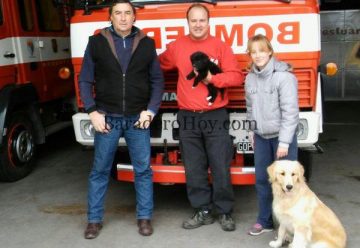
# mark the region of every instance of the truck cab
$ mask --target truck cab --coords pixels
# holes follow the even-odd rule
[[[298,80],[298,98],[300,109],[300,122],[297,133],[300,152],[316,150],[315,145],[322,130],[321,85],[320,74],[318,70],[320,59],[320,29],[319,7],[316,0],[268,1],[223,1],[204,1],[210,12],[210,34],[220,38],[231,46],[240,66],[246,75],[246,69],[250,61],[246,53],[246,47],[248,38],[260,32],[269,38],[274,48],[276,57],[291,64],[294,69],[294,73]],[[185,183],[185,174],[179,149],[178,126],[176,122],[177,105],[176,98],[176,89],[177,71],[165,73],[165,90],[160,111],[151,125],[152,167],[154,174],[154,182],[170,184],[175,183]],[[186,11],[191,4],[186,1],[173,0],[163,1],[153,1],[131,1],[138,7],[135,25],[143,30],[146,34],[154,39],[158,54],[162,53],[170,42],[188,33]],[[232,183],[238,185],[255,184],[255,169],[253,163],[253,152],[247,130],[244,85],[229,89],[229,104],[227,108],[230,114],[230,134],[233,138],[234,155],[231,168]],[[109,1],[79,1],[71,23],[72,60],[75,68],[75,81],[80,71],[82,59],[86,46],[87,37],[94,34],[100,29],[109,25],[108,18],[108,7]],[[82,145],[93,146],[94,130],[87,114],[80,112],[73,116],[74,129],[77,141]],[[117,165],[117,179],[125,181],[133,181],[133,167],[128,161],[115,161]],[[119,141],[119,148],[126,148],[125,141],[122,137]],[[81,101],[77,93],[78,105],[82,109]]]
[[[71,119],[65,120],[65,109],[69,108],[74,95],[73,79],[66,75],[72,67],[70,59],[69,24],[70,9],[65,5],[56,5],[54,1],[38,0],[0,0],[0,134],[0,181],[14,181],[22,178],[29,174],[33,168],[35,160],[36,146],[45,142],[46,136],[67,126],[71,125]]]

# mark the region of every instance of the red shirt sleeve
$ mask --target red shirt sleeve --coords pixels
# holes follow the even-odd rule
[[[223,72],[212,76],[211,82],[217,87],[221,88],[232,87],[240,86],[244,81],[244,76],[239,67],[239,65],[235,56],[232,51],[231,47],[228,46],[224,44],[222,47],[222,56],[220,61],[220,65]]]
[[[170,43],[165,51],[159,55],[159,58],[161,69],[165,71],[175,69],[176,67],[175,61],[176,61],[174,52],[175,52],[176,49],[174,47],[174,42]]]

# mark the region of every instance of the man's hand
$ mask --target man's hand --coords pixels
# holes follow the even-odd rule
[[[104,133],[108,133],[110,129],[110,127],[105,121],[105,115],[98,112],[99,111],[93,111],[95,112],[91,112],[89,115],[91,122],[97,132]]]
[[[288,148],[283,147],[279,146],[278,145],[277,154],[276,152],[277,159],[279,159],[288,155]]]
[[[145,110],[140,113],[140,116],[137,122],[135,122],[134,126],[142,129],[146,129],[149,128],[150,124],[154,117],[154,115],[151,111],[147,110],[145,112]]]

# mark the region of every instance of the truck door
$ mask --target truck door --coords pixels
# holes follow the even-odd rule
[[[15,50],[13,42],[11,38],[10,31],[11,33],[9,26],[11,22],[9,19],[9,15],[5,15],[5,13],[8,13],[7,8],[4,4],[2,0],[0,2],[0,91],[8,84],[15,82],[15,64],[14,66],[16,60],[15,55]]]
[[[71,80],[63,80],[58,77],[58,70],[65,65],[70,66],[70,55],[68,37],[68,28],[64,22],[63,12],[61,12],[61,7],[55,7],[54,1],[42,0],[17,0],[8,8],[11,8],[15,37],[16,49],[15,56],[18,62],[18,82],[23,83],[31,83],[36,89],[39,98],[39,102],[45,102],[59,98],[59,96],[63,96],[67,93],[71,94],[73,86]]]
[[[31,83],[36,89],[39,99],[42,99],[46,91],[46,87],[42,84],[43,80],[42,71],[40,63],[40,54],[38,40],[38,29],[35,22],[35,11],[33,3],[33,0],[16,0],[14,1],[8,1],[9,17],[11,17],[13,41],[15,45],[15,59],[17,66],[17,77],[16,82],[19,84],[24,84]]]
[[[69,95],[73,92],[73,82],[70,78],[66,80],[60,79],[58,73],[60,68],[65,67],[71,68],[70,46],[69,33],[69,19],[68,17],[69,11],[65,5],[61,4],[56,5],[55,1],[43,0],[35,0],[36,10],[37,15],[36,15],[39,31],[39,36],[38,40],[41,65],[43,72],[43,79],[46,86],[46,92],[45,99],[46,101],[60,98]]]

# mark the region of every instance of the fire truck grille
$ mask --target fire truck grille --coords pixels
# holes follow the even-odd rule
[[[315,105],[316,82],[316,78],[315,74],[312,70],[308,69],[295,69],[294,72],[298,80],[298,88],[299,104],[300,108],[310,108]],[[177,105],[176,96],[176,89],[177,73],[173,72],[165,75],[166,84],[165,87],[165,92],[162,103],[161,107],[164,109],[176,109]],[[229,98],[229,103],[228,108],[233,109],[243,109],[245,112],[245,99],[244,84],[239,87],[231,88],[228,90]]]

